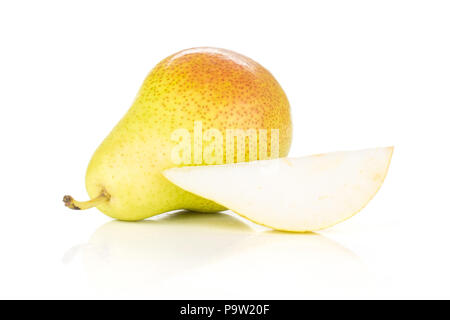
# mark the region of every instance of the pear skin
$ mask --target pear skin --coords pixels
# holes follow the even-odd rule
[[[182,166],[173,162],[172,151],[177,144],[172,137],[174,130],[184,128],[194,137],[194,122],[201,121],[203,131],[210,129],[218,129],[225,138],[227,129],[279,130],[279,157],[287,156],[291,144],[292,128],[289,102],[283,90],[270,72],[251,59],[232,51],[214,48],[194,48],[181,51],[161,61],[150,73],[145,80],[131,108],[105,139],[95,152],[88,166],[86,177],[86,187],[91,200],[86,202],[78,202],[68,195],[64,199],[65,205],[73,209],[85,209],[94,206],[107,215],[120,220],[135,221],[177,209],[184,209],[203,212],[213,212],[227,209],[222,206],[183,190],[164,178],[162,171],[173,167]],[[249,142],[246,140],[245,161],[249,160]],[[206,165],[204,158],[191,165]],[[209,146],[206,142],[202,144],[203,151]],[[266,150],[271,151],[270,138]]]

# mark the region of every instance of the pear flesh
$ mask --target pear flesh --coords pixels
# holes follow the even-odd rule
[[[353,151],[339,152],[296,158],[285,158],[212,166],[174,168],[162,172],[168,180],[187,191],[215,202],[259,224],[280,230],[302,232],[317,230],[332,226],[355,215],[370,201],[382,185],[388,170],[394,147],[387,147]]]

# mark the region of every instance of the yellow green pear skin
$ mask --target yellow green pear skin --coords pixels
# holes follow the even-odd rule
[[[86,187],[91,200],[104,192],[108,193],[109,201],[102,203],[96,207],[108,216],[121,220],[133,221],[140,220],[162,213],[178,209],[206,212],[220,211],[227,209],[215,203],[185,191],[166,180],[161,172],[166,169],[177,166],[172,160],[171,153],[177,142],[171,140],[172,132],[179,128],[186,128],[193,135],[194,121],[202,121],[203,130],[216,127],[225,136],[226,129],[279,129],[279,157],[287,156],[290,147],[292,135],[292,128],[289,103],[283,90],[273,76],[263,67],[249,58],[228,50],[213,48],[194,48],[181,51],[161,61],[150,73],[145,80],[131,108],[105,139],[95,152],[89,164],[86,175]],[[248,141],[246,151],[248,159]]]

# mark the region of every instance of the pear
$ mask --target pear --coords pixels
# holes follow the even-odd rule
[[[271,134],[266,145],[261,144],[263,135],[258,136],[257,159],[266,159],[265,155],[270,153],[271,158],[287,155],[291,144],[292,130],[289,102],[283,90],[273,76],[263,67],[249,58],[228,50],[213,48],[194,48],[181,51],[161,61],[148,75],[130,109],[94,153],[86,172],[86,187],[91,200],[83,202],[77,201],[70,196],[64,196],[65,205],[73,209],[84,209],[95,207],[110,217],[122,220],[134,221],[177,209],[184,209],[203,212],[212,212],[224,210],[223,206],[209,200],[199,197],[176,186],[165,179],[162,174],[162,170],[183,165],[203,165],[255,160],[254,153],[250,153],[250,139],[246,140],[244,148],[237,148],[236,154],[229,157],[211,147],[212,141],[218,142],[217,134],[226,136],[228,129],[252,130]],[[209,136],[199,140],[195,137],[195,127],[201,125],[201,131],[214,130],[216,140]],[[184,135],[176,136],[180,131],[190,137],[194,136],[181,150],[176,149]],[[272,130],[276,130],[277,145],[272,144]],[[199,149],[207,154],[193,152]]]
[[[339,152],[296,158],[285,158],[212,166],[175,168],[164,171],[164,176],[179,187],[224,206],[256,223],[280,230],[302,232],[320,230],[334,225],[353,216],[368,203],[380,188],[387,174],[394,147],[387,147],[355,151]]]

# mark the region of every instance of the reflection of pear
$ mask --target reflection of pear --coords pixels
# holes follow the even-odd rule
[[[223,139],[229,129],[253,130],[266,133],[267,143],[260,145],[258,158],[267,158],[263,150],[272,156],[287,155],[290,147],[292,131],[289,103],[284,92],[273,76],[257,62],[232,51],[213,48],[194,48],[179,52],[161,61],[146,78],[133,105],[95,152],[89,164],[86,176],[86,188],[92,200],[87,202],[76,202],[69,195],[64,198],[66,205],[73,209],[84,209],[95,206],[104,213],[114,218],[135,221],[173,210],[184,209],[206,212],[225,210],[222,206],[187,192],[167,181],[161,174],[162,170],[176,166],[173,155],[179,142],[188,136],[185,152],[178,152],[186,157],[185,164],[222,163],[226,155]],[[194,121],[201,122],[203,130],[216,130],[214,135],[197,144],[203,152],[203,158],[194,154]],[[215,139],[223,150],[217,149],[215,161],[209,161],[207,149],[211,149],[211,144]],[[240,161],[249,159],[249,141],[247,147]],[[272,138],[279,137],[279,147],[272,147]],[[188,134],[174,139],[174,130]],[[271,136],[272,129],[278,130],[278,135]],[[234,159],[242,150],[237,149]]]
[[[297,234],[268,231],[253,232],[253,227],[230,215],[222,213],[213,214],[185,212],[165,215],[142,222],[128,222],[112,221],[100,227],[94,234],[87,245],[75,247],[82,255],[86,272],[91,283],[98,289],[111,293],[159,298],[225,298],[229,297],[242,298],[258,297],[265,298],[285,298],[302,295],[302,289],[310,292],[324,290],[363,286],[367,281],[367,273],[364,266],[355,254],[341,245],[318,234],[311,233]],[[69,250],[64,259],[69,259],[74,250]],[[289,288],[296,291],[294,296]],[[229,296],[220,295],[229,292]]]
[[[112,221],[99,228],[91,238],[88,245],[82,251],[87,272],[92,282],[101,287],[114,288],[145,288],[173,274],[179,274],[197,266],[206,264],[232,252],[240,242],[251,234],[251,228],[244,223],[226,214],[220,213],[211,214],[205,213],[185,212],[166,215],[158,219],[139,222],[130,222]]]
[[[233,293],[233,297],[237,299],[254,299],[305,298],[313,296],[319,297],[323,296],[332,297],[335,292],[349,288],[356,290],[362,290],[370,284],[370,276],[364,264],[356,254],[336,242],[316,233],[305,233],[299,234],[274,231],[258,232],[252,237],[246,239],[240,250],[234,256],[222,261],[213,272],[209,272],[212,267],[203,268],[191,276],[194,278],[202,275],[203,279],[198,287],[199,292],[211,292],[216,288],[223,288],[223,292]],[[189,289],[190,281],[180,282],[185,291],[175,298],[181,298]],[[241,288],[252,288],[235,292],[230,283],[237,285]],[[204,295],[200,294],[191,298],[196,299],[208,298]],[[210,296],[213,299],[223,299],[227,296]],[[221,277],[215,277],[218,273]]]

